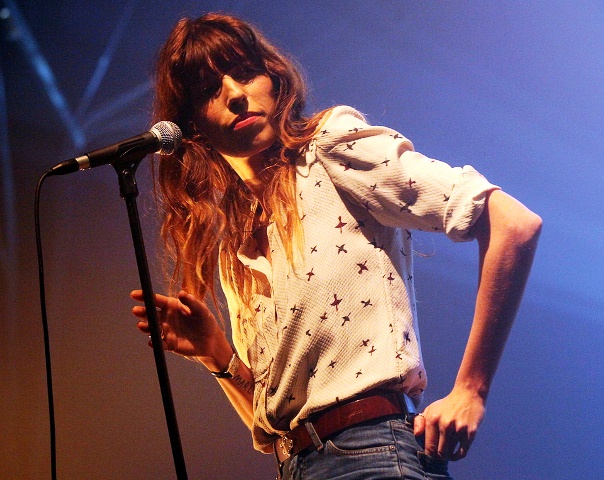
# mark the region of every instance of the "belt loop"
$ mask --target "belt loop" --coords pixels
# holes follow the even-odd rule
[[[319,452],[323,450],[324,446],[312,423],[308,421],[304,423],[304,424],[317,451]]]

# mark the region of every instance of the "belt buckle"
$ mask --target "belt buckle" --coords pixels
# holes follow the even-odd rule
[[[287,435],[282,435],[279,441],[279,447],[283,455],[285,461],[289,458],[290,458],[294,443],[293,439],[288,438]]]

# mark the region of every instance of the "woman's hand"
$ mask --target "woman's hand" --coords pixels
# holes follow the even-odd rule
[[[216,319],[205,303],[194,296],[184,291],[180,291],[176,297],[170,297],[158,294],[155,295],[155,303],[157,311],[157,318],[165,349],[181,355],[195,357],[212,357],[216,358],[225,341],[225,336]],[[137,305],[132,308],[132,312],[139,320],[137,327],[144,333],[149,334],[149,327],[145,306]],[[134,300],[143,302],[143,290],[133,290],[130,295]]]
[[[187,357],[202,364],[212,372],[218,372],[226,370],[233,356],[233,350],[224,332],[205,303],[194,296],[181,290],[175,298],[156,294],[155,299],[158,321],[165,349]],[[252,403],[254,388],[254,377],[247,365],[241,363],[237,372],[233,378],[219,378],[220,384],[232,404],[248,428],[252,429],[253,417]],[[139,320],[137,327],[144,333],[149,334],[149,327],[145,306],[138,305],[133,307],[132,312]],[[144,302],[142,290],[133,290],[130,296],[135,300]]]
[[[448,396],[427,406],[423,413],[415,417],[414,432],[415,436],[425,435],[425,454],[443,460],[450,460],[455,461],[465,457],[476,435],[478,428],[482,421],[485,413],[484,399],[470,391],[462,389],[455,388]]]

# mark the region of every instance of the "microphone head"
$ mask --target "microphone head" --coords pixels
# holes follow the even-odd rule
[[[161,155],[169,155],[177,151],[181,144],[182,140],[182,131],[175,123],[168,121],[160,121],[153,126],[150,130],[158,139],[160,143],[160,149],[156,151]]]

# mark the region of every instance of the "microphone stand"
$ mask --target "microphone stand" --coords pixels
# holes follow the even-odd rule
[[[138,194],[135,176],[136,169],[145,155],[133,160],[131,155],[125,160],[119,158],[113,161],[112,165],[118,174],[120,194],[126,203],[140,280],[143,293],[156,367],[172,450],[173,457],[178,480],[187,480],[187,473],[177,423],[161,336],[150,275],[145,250],[141,226],[136,201]]]

